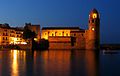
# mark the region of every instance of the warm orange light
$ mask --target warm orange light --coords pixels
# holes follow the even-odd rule
[[[33,39],[36,41],[38,41],[38,39],[36,38]]]
[[[21,42],[21,44],[28,44],[25,42]]]
[[[13,75],[18,76],[18,67],[17,58],[17,54],[18,54],[17,50],[12,50],[13,52],[13,57],[12,70],[12,76],[15,76]]]
[[[96,29],[92,27],[92,31],[94,31]]]
[[[97,14],[95,12],[92,16],[93,18],[97,18]]]
[[[17,41],[17,38],[14,38],[14,41]]]
[[[48,36],[43,36],[42,38],[46,40],[48,40]]]

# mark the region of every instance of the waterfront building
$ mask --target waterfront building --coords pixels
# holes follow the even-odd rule
[[[40,25],[34,25],[30,23],[26,23],[25,26],[26,27],[33,32],[35,32],[36,36],[36,38],[34,38],[35,41],[40,42],[40,39],[44,39],[49,41],[49,49],[93,49],[91,50],[95,49],[99,49],[100,47],[100,16],[97,10],[95,9],[94,9],[90,12],[88,22],[88,29],[84,29],[77,27],[43,27],[41,33],[40,32]],[[0,24],[0,45],[18,44],[27,44],[27,41],[24,40],[22,36],[23,36],[24,26],[23,28],[17,27],[11,27],[7,24]]]
[[[26,44],[25,40],[22,38],[23,30],[22,28],[17,28],[16,26],[16,28],[8,26],[10,25],[8,24],[0,24],[0,32],[1,30],[0,35],[0,45],[4,45],[15,44]]]
[[[24,27],[10,27],[9,24],[0,24],[0,45],[4,45],[15,44],[13,45],[18,44],[27,44],[27,40],[25,40],[23,39],[23,35]],[[28,25],[30,30],[35,32],[37,36],[36,36],[35,40],[38,41],[40,40],[40,25],[29,25],[27,24],[24,26]]]
[[[44,39],[48,40],[49,42],[49,49],[99,49],[100,45],[100,30],[99,32],[100,27],[99,29],[100,23],[100,16],[97,10],[95,9],[94,9],[90,12],[88,22],[88,29],[82,29],[78,27],[43,27],[42,29],[41,38]]]

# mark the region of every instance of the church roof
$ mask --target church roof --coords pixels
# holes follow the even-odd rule
[[[85,30],[80,30],[78,31],[72,31],[69,33],[85,33]]]
[[[72,29],[75,30],[73,29],[79,30],[84,30],[79,28],[80,27],[43,27],[42,30],[53,30],[58,29],[56,30],[65,29]]]

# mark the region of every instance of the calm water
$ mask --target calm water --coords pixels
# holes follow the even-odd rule
[[[3,50],[5,51],[0,51],[0,76],[120,76],[120,52],[119,50],[114,53],[106,53],[102,51],[95,53],[94,51],[90,50],[91,51],[79,50],[58,50],[40,51],[35,51],[33,52],[21,50],[13,50],[7,51]]]

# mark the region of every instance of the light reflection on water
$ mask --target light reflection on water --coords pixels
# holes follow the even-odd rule
[[[103,70],[109,67],[104,68],[104,66],[111,66],[111,64],[106,64],[104,63],[110,62],[114,63],[108,59],[107,61],[108,57],[114,58],[110,55],[106,55],[102,53],[96,52],[95,52],[92,50],[87,51],[85,50],[57,50],[41,51],[37,51],[31,52],[33,51],[15,50],[12,50],[8,51],[0,51],[0,74],[3,76],[98,76],[102,71],[102,76],[106,76],[109,74],[103,74],[107,72],[106,69],[104,72]],[[118,53],[115,58],[117,58],[115,62],[117,66],[118,55],[120,58],[120,56]],[[98,68],[101,67],[103,68]],[[108,68],[107,70],[109,71]],[[118,65],[117,67],[119,67]]]

